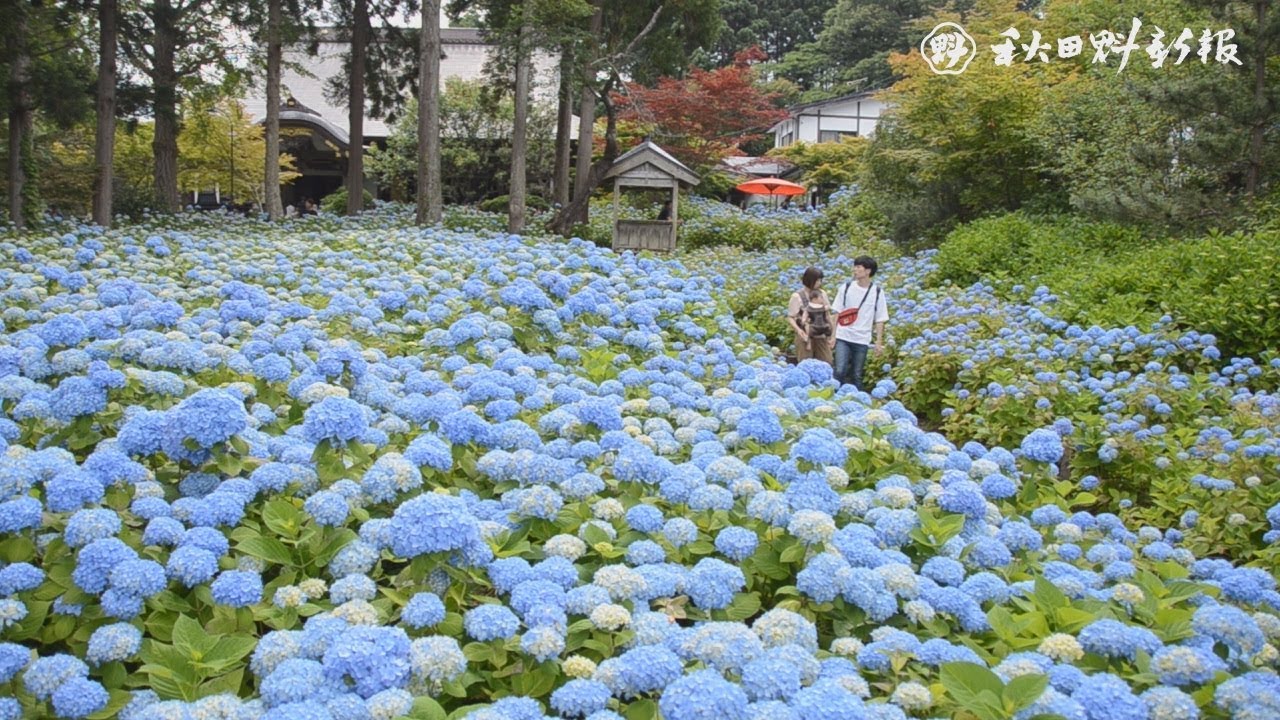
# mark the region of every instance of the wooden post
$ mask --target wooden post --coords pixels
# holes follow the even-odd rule
[[[679,182],[673,179],[671,191],[671,203],[672,209],[670,217],[671,226],[669,251],[674,251],[678,234],[678,202]]]
[[[614,228],[615,238],[617,231],[617,225],[619,217],[620,188],[621,184],[621,179],[616,177],[615,180],[613,193],[612,212],[612,217]]]

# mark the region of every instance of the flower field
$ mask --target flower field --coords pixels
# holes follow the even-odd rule
[[[0,718],[538,719],[1035,718],[1274,718],[1280,715],[1280,598],[1273,573],[1277,530],[1274,366],[1217,362],[1210,337],[1057,327],[1047,296],[1025,307],[998,305],[977,288],[943,292],[912,285],[929,256],[892,263],[884,273],[897,287],[891,369],[870,396],[836,387],[821,362],[788,367],[730,306],[737,288],[778,287],[779,256],[710,250],[671,261],[615,255],[588,242],[539,242],[484,230],[418,230],[406,212],[385,209],[355,220],[315,219],[276,226],[216,215],[4,238],[0,245],[0,443]],[[1201,512],[1173,527],[1156,522],[1186,505]]]
[[[1069,456],[1062,462],[1060,493],[1078,507],[1116,512],[1131,524],[1179,529],[1179,542],[1199,555],[1224,555],[1274,568],[1280,561],[1280,482],[1277,465],[1280,449],[1280,354],[1260,358],[1222,358],[1211,335],[1174,329],[1168,316],[1151,329],[1080,327],[1053,318],[1057,298],[1041,289],[1027,292],[1031,301],[1021,304],[1002,302],[982,283],[965,289],[928,287],[922,282],[936,270],[931,254],[887,261],[876,279],[889,288],[895,305],[888,332],[895,340],[880,367],[868,367],[869,374],[882,380],[872,395],[896,398],[917,412],[922,425],[937,430],[958,445],[970,440],[1011,448],[1037,428],[1052,427],[1062,435]],[[851,267],[852,257],[789,250],[766,253],[746,253],[722,249],[698,252],[684,261],[690,265],[725,268],[726,296],[741,321],[783,347],[792,341],[781,313],[802,269],[812,263],[838,278]]]

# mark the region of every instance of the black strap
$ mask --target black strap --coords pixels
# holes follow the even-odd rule
[[[857,309],[860,312],[867,298],[871,292],[871,288],[874,287],[877,294],[877,299],[876,303],[878,303],[880,292],[880,286],[871,285],[864,294],[864,296]],[[842,295],[842,308],[847,308],[847,295],[849,287],[855,282],[851,280],[846,283]],[[875,308],[873,307],[873,313]]]

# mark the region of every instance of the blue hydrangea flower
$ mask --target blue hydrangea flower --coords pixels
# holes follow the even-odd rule
[[[758,538],[756,533],[747,528],[738,526],[730,526],[721,530],[716,536],[715,545],[716,549],[734,562],[740,562],[754,554],[758,544]]]
[[[420,629],[433,627],[442,621],[445,616],[445,608],[438,595],[430,592],[421,592],[414,595],[402,611],[401,616],[402,621],[411,628]]]
[[[371,627],[357,626],[344,631],[333,640],[325,651],[322,660],[325,676],[334,682],[343,683],[350,681],[358,694],[366,699],[384,690],[404,687],[408,682],[411,668],[409,639],[402,629],[391,627]]]
[[[27,667],[22,677],[23,685],[27,691],[40,700],[48,701],[55,691],[71,680],[88,678],[89,668],[79,659],[67,654],[57,654],[38,658]]]
[[[821,428],[808,429],[791,448],[790,454],[791,460],[803,460],[815,465],[843,466],[847,456],[847,451],[841,442],[828,430]]]
[[[1163,646],[1158,637],[1149,630],[1110,619],[1102,619],[1091,623],[1080,631],[1078,639],[1085,650],[1109,658],[1123,658],[1134,660],[1139,650],[1152,655]]]
[[[200,447],[206,449],[225,442],[245,430],[248,424],[248,416],[241,399],[224,390],[218,389],[203,389],[185,399],[170,412],[169,427],[177,435],[169,435],[179,443],[189,439],[193,441]]]
[[[34,589],[44,581],[45,574],[42,570],[26,562],[17,562],[6,566],[0,570],[0,596],[8,596]]]
[[[414,498],[400,505],[393,514],[389,531],[392,539],[391,549],[398,555],[410,558],[424,554],[464,549],[482,543],[477,521],[460,498],[436,493],[428,493]]]
[[[659,707],[664,717],[670,720],[702,720],[713,717],[725,720],[745,720],[748,698],[741,687],[724,679],[718,672],[711,670],[698,670],[675,681],[666,688],[659,701]]]
[[[104,663],[123,661],[133,656],[139,651],[142,641],[142,631],[128,623],[117,623],[99,627],[90,637],[85,658],[91,665],[100,665]]]
[[[1035,462],[1055,464],[1061,459],[1063,452],[1062,437],[1054,429],[1041,428],[1032,432],[1022,440],[1020,447],[1023,456]]]
[[[1107,718],[1117,720],[1147,720],[1147,709],[1145,703],[1133,694],[1128,684],[1121,679],[1108,673],[1099,673],[1085,678],[1071,695],[1085,710],[1089,718]]]
[[[609,688],[601,682],[580,678],[571,680],[553,692],[550,699],[550,706],[563,717],[582,717],[606,709],[611,695]]]
[[[223,571],[211,585],[211,592],[214,599],[217,603],[231,607],[246,607],[256,604],[262,600],[263,586],[261,577],[258,573],[243,571]]]
[[[32,652],[29,648],[13,643],[0,643],[0,683],[7,683],[31,662]]]
[[[309,496],[304,504],[304,509],[313,516],[319,525],[335,527],[343,524],[346,519],[350,509],[348,502],[344,497],[335,492],[324,490]]]
[[[368,422],[361,404],[348,398],[330,396],[311,406],[305,411],[303,419],[303,435],[311,443],[327,442],[340,445],[362,438],[368,428]]]
[[[107,690],[97,681],[82,677],[72,677],[64,682],[53,692],[51,697],[54,710],[59,717],[76,719],[85,717],[103,710],[110,700]]]
[[[679,548],[697,539],[697,526],[691,521],[686,518],[671,518],[663,525],[662,534],[674,547]]]
[[[641,503],[630,508],[626,514],[626,521],[630,527],[640,532],[650,533],[656,532],[662,528],[665,519],[661,510],[650,504]]]
[[[705,610],[723,609],[733,601],[734,595],[745,587],[745,577],[740,568],[714,558],[702,558],[689,573],[686,582],[686,591],[695,606]]]
[[[753,440],[765,444],[777,442],[783,439],[784,433],[782,425],[776,413],[766,405],[752,405],[739,419],[736,428],[741,438]]]
[[[801,689],[800,667],[775,656],[763,656],[747,664],[742,671],[742,683],[749,697],[754,701],[769,700],[788,700]]]
[[[510,609],[503,605],[493,604],[483,604],[466,612],[464,616],[464,628],[468,636],[481,642],[497,639],[506,639],[515,635],[519,628],[519,619]]]
[[[1208,683],[1217,672],[1227,670],[1227,665],[1217,655],[1203,648],[1191,646],[1169,646],[1161,649],[1151,658],[1150,670],[1156,674],[1162,684],[1176,686],[1183,686]]]
[[[178,581],[188,588],[211,580],[218,570],[218,558],[211,552],[202,548],[188,545],[184,545],[176,549],[171,553],[166,566],[166,570],[169,577]]]

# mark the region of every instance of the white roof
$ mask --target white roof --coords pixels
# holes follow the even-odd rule
[[[343,75],[343,55],[350,43],[331,32],[323,35],[314,56],[307,54],[304,44],[284,48],[284,64],[281,81],[281,103],[292,97],[300,104],[315,111],[332,129],[333,135],[346,139],[349,131],[348,112],[344,103],[332,103],[324,95],[328,78]],[[440,60],[441,86],[446,78],[482,79],[490,48],[475,29],[443,28],[440,36],[445,57]],[[555,58],[538,54],[534,66],[535,96],[554,99],[558,68]],[[265,87],[260,83],[243,98],[247,113],[256,120],[263,120],[266,114]],[[390,128],[384,120],[373,118],[366,114],[363,125],[364,139],[387,137]]]
[[[729,169],[742,174],[766,177],[774,177],[779,176],[795,168],[794,164],[781,158],[744,156],[724,157],[720,162]]]

